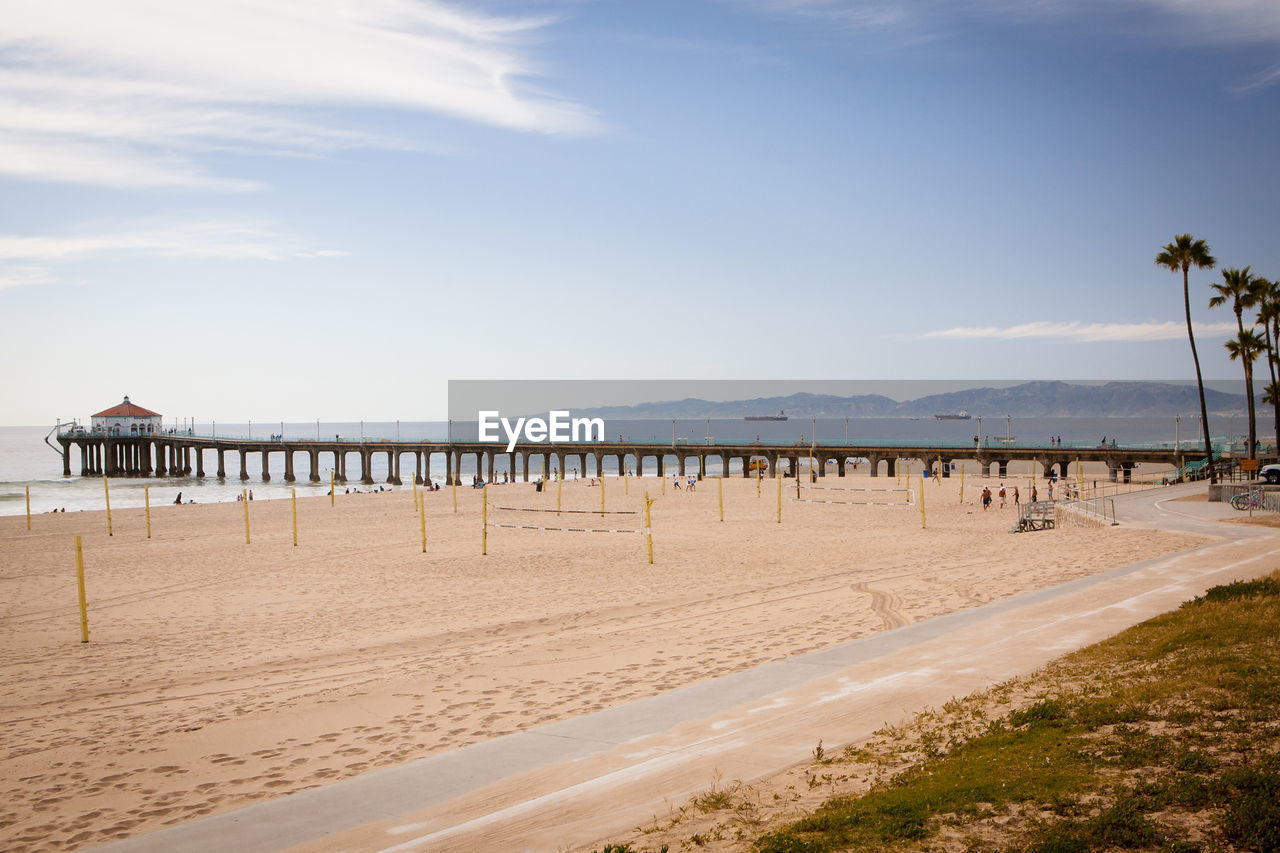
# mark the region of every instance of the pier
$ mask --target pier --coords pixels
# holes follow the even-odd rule
[[[463,459],[474,457],[478,474],[489,482],[506,470],[511,479],[529,481],[535,475],[576,470],[578,476],[603,476],[606,459],[615,463],[615,471],[668,476],[674,474],[704,476],[709,460],[719,460],[726,474],[736,462],[744,477],[752,476],[752,464],[766,467],[766,476],[797,476],[803,460],[812,459],[818,476],[845,476],[851,463],[868,465],[870,476],[896,476],[904,461],[928,468],[934,476],[949,477],[954,463],[976,462],[985,474],[1006,478],[1011,461],[1036,462],[1044,474],[1066,476],[1069,465],[1074,462],[1106,462],[1112,482],[1129,482],[1134,467],[1143,464],[1183,465],[1184,458],[1199,459],[1203,452],[1192,447],[1051,444],[1041,446],[1003,443],[979,446],[975,444],[850,443],[784,444],[709,441],[704,444],[624,442],[520,443],[509,453],[504,444],[458,441],[355,439],[276,439],[236,438],[177,433],[134,435],[73,431],[59,434],[64,476],[73,475],[73,458],[78,456],[79,474],[115,477],[206,477],[252,479],[251,466],[263,482],[271,481],[270,461],[273,454],[283,455],[285,482],[296,482],[299,456],[305,457],[305,476],[312,482],[321,482],[322,463],[328,460],[337,483],[347,483],[352,473],[360,484],[374,485],[373,462],[381,453],[387,457],[387,483],[399,485],[407,475],[419,484],[432,480],[432,459],[442,460],[444,485],[459,482]],[[348,462],[354,456],[359,469],[350,473]]]

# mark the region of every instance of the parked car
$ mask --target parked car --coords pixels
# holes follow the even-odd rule
[[[1280,464],[1270,464],[1262,467],[1259,472],[1259,476],[1267,481],[1267,483],[1274,485],[1280,484]]]

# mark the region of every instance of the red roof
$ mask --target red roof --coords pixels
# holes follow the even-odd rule
[[[93,417],[162,417],[159,413],[154,412],[139,406],[130,402],[128,397],[125,396],[123,402],[113,407],[90,416]]]

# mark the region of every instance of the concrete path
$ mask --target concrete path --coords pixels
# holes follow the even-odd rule
[[[349,851],[557,851],[630,829],[662,816],[717,777],[755,781],[805,760],[820,739],[833,745],[857,740],[918,710],[1036,669],[1061,654],[1105,638],[1133,624],[1169,609],[1217,584],[1258,575],[1280,564],[1280,530],[1221,523],[1237,513],[1224,505],[1170,500],[1205,488],[1193,484],[1115,498],[1121,522],[1218,536],[1220,541],[1187,552],[1119,568],[1097,575],[760,667],[571,720],[567,720],[102,847],[102,851]]]

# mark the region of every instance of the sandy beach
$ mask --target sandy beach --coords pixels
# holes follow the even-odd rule
[[[244,507],[237,503],[154,507],[149,541],[142,509],[113,513],[114,536],[108,536],[105,512],[46,515],[0,519],[1,558],[0,733],[0,843],[12,850],[78,850],[606,707],[1198,544],[1204,539],[1143,529],[1078,526],[1011,536],[1015,508],[981,510],[978,489],[1000,481],[969,479],[962,504],[957,480],[925,483],[926,529],[918,507],[798,503],[790,480],[779,525],[774,481],[724,480],[725,521],[719,521],[717,482],[705,480],[693,494],[650,479],[605,482],[608,514],[490,511],[491,523],[640,530],[645,488],[653,498],[654,565],[649,565],[640,533],[585,534],[502,528],[489,530],[487,556],[481,556],[481,492],[461,489],[426,494],[426,554],[411,489],[298,501],[299,545],[293,546],[289,501],[250,503],[251,544],[245,544]],[[522,484],[490,487],[490,505],[554,510],[558,492]],[[73,537],[83,535],[91,643],[80,644]],[[572,481],[562,488],[565,510],[599,510],[600,487]],[[834,488],[895,488],[894,478],[830,477],[818,484]],[[897,494],[805,490],[806,498],[883,501]]]

